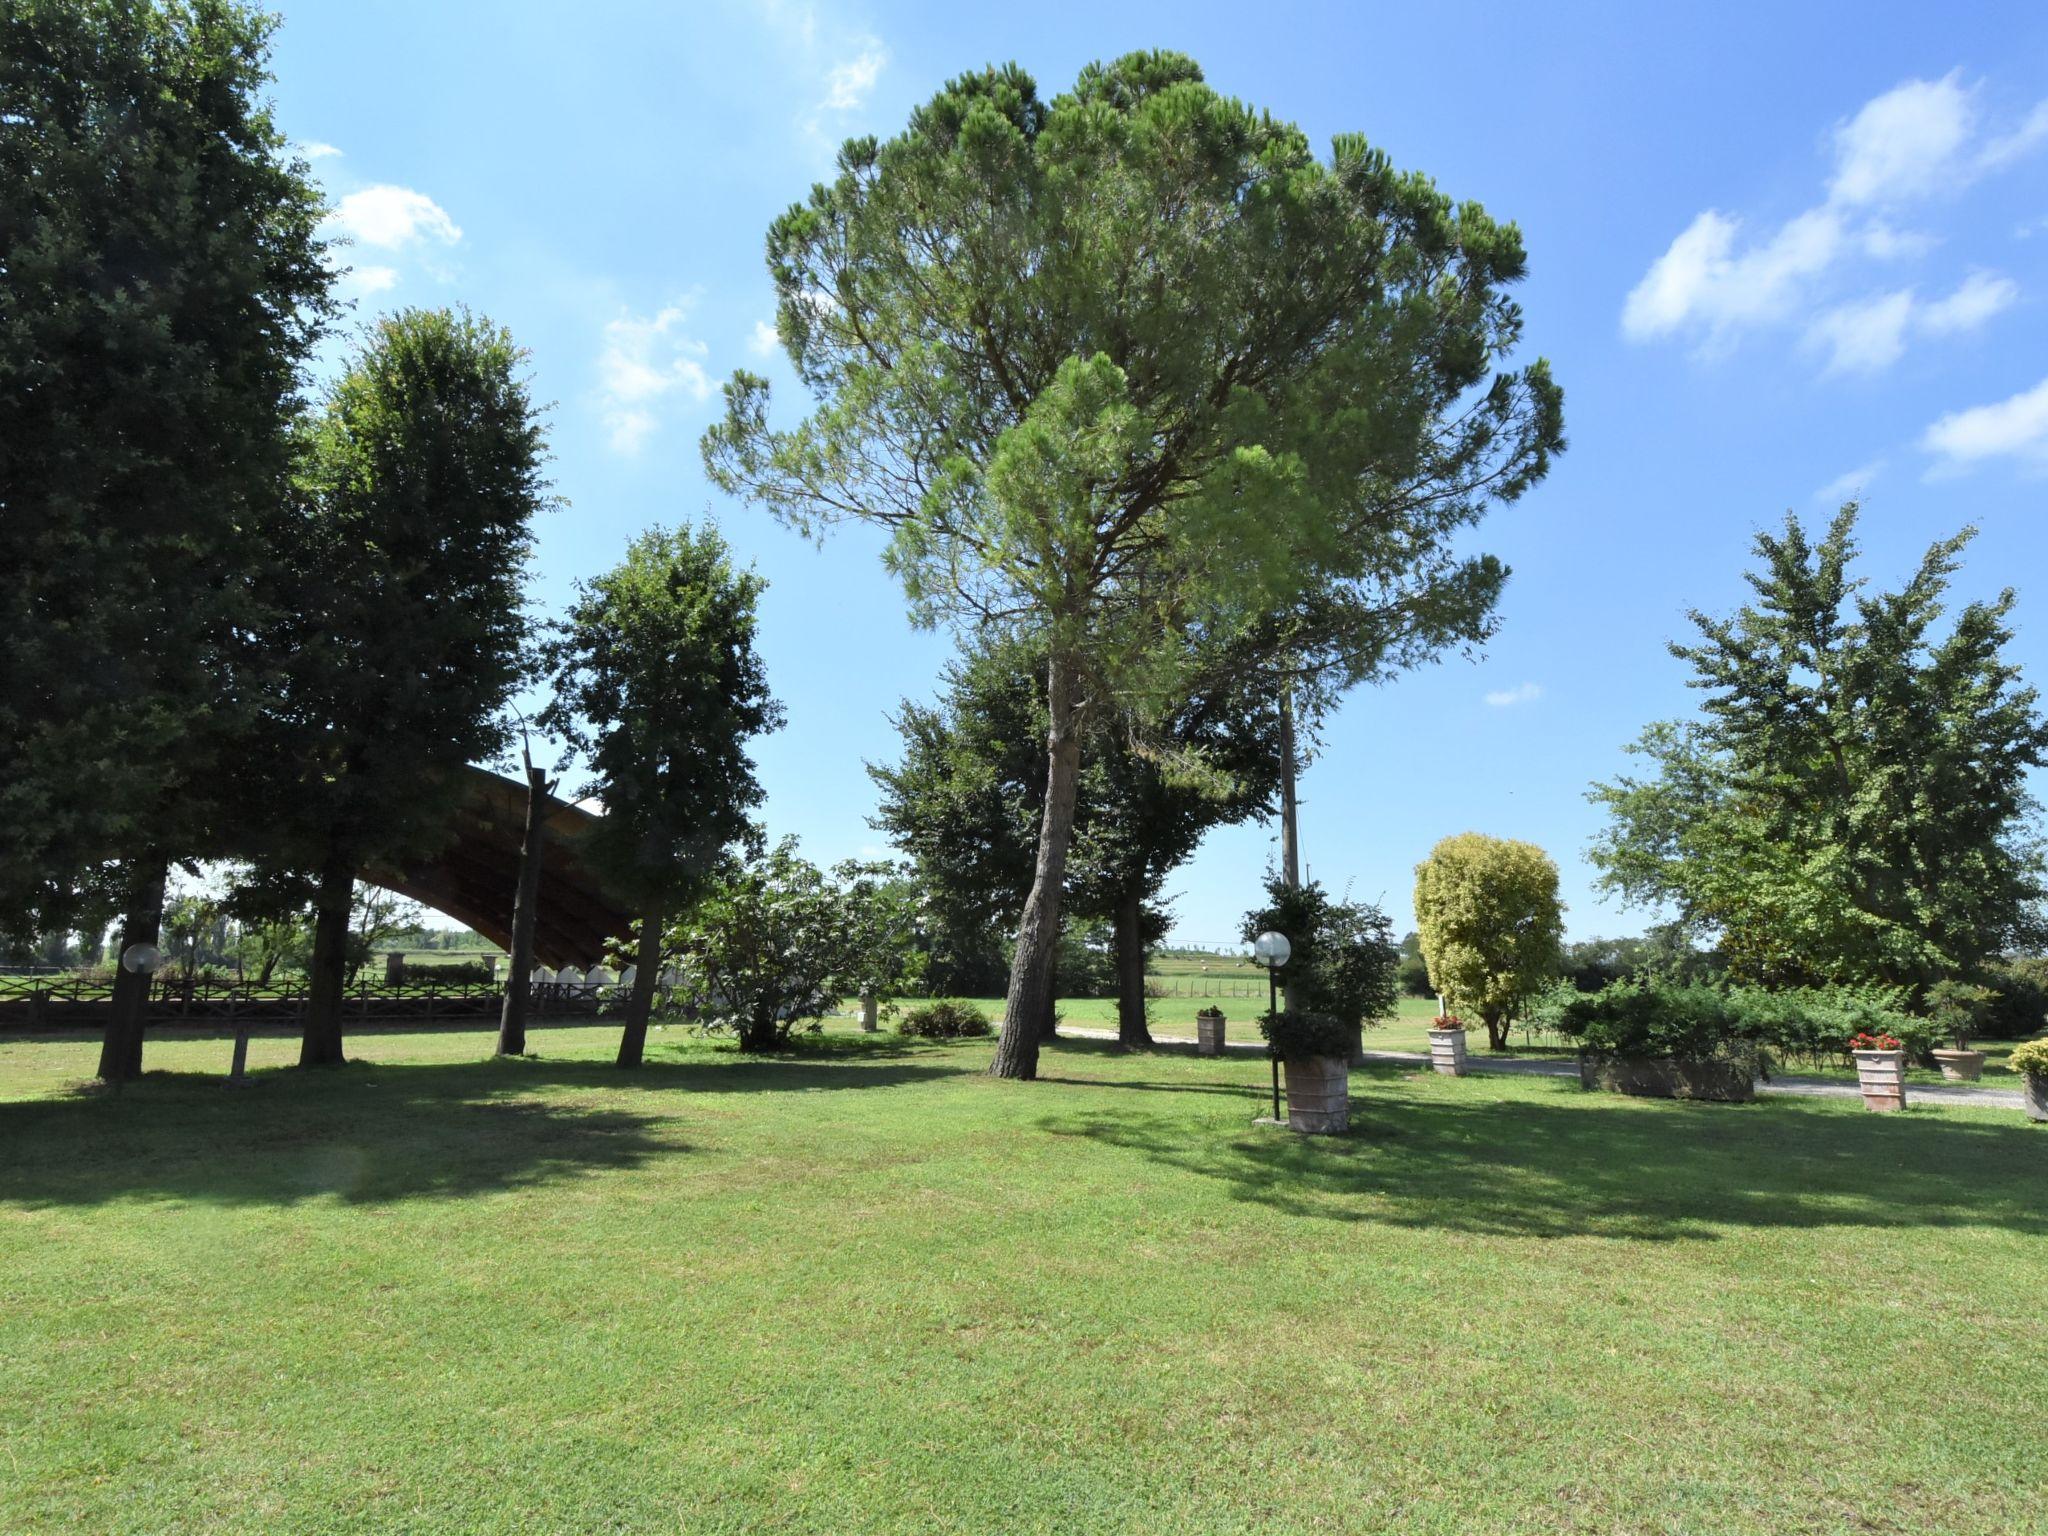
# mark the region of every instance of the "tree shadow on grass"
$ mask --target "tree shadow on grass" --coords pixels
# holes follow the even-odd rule
[[[944,1066],[905,1060],[868,1065],[837,1052],[650,1061],[631,1072],[605,1062],[520,1059],[432,1064],[352,1064],[332,1070],[275,1069],[257,1073],[240,1089],[211,1074],[153,1072],[118,1094],[95,1088],[59,1097],[0,1104],[0,1201],[27,1207],[88,1206],[126,1199],[289,1205],[324,1196],[358,1204],[467,1197],[512,1191],[689,1153],[682,1130],[694,1104],[708,1093],[801,1092],[885,1087],[956,1075]],[[633,1108],[620,1107],[620,1094],[635,1095]]]
[[[1516,1096],[1456,1102],[1403,1096],[1390,1070],[1353,1075],[1352,1132],[1344,1137],[1308,1138],[1269,1128],[1220,1133],[1184,1116],[1049,1117],[1039,1123],[1049,1132],[1131,1150],[1153,1161],[1224,1184],[1232,1198],[1315,1219],[1539,1238],[1592,1236],[1639,1240],[1714,1239],[1734,1228],[1986,1226],[2032,1235],[2048,1234],[2048,1214],[2038,1194],[2048,1176],[2048,1137],[2023,1122],[1917,1114],[1878,1117],[1838,1104],[1780,1098],[1747,1106],[1653,1102],[1585,1092],[1574,1083],[1529,1080]]]

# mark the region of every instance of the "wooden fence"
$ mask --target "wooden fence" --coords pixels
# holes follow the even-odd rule
[[[300,1024],[304,1018],[305,984],[259,986],[250,982],[165,975],[152,980],[147,1015],[149,1024],[205,1028]],[[496,1018],[504,995],[502,982],[444,982],[430,978],[393,984],[370,979],[367,973],[345,992],[345,1018],[357,1024],[415,1023]],[[74,974],[32,978],[30,986],[0,992],[0,1029],[88,1027],[103,1025],[112,1001],[112,980]],[[547,983],[531,987],[536,1016],[593,1015],[601,1011],[617,989],[583,984]]]

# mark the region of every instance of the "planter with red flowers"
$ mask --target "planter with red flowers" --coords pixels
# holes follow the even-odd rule
[[[1850,1053],[1856,1064],[1859,1086],[1867,1110],[1879,1112],[1899,1111],[1905,1107],[1904,1051],[1900,1040],[1890,1034],[1859,1032],[1849,1042]]]
[[[1462,1077],[1467,1071],[1466,1028],[1457,1015],[1441,1015],[1432,1020],[1428,1030],[1431,1064],[1434,1072]]]
[[[1196,1013],[1198,1055],[1206,1056],[1222,1056],[1226,1047],[1226,1017],[1220,1009],[1213,1006],[1206,1006]]]

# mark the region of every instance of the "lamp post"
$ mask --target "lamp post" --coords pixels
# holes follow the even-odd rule
[[[1278,1012],[1277,989],[1277,971],[1286,964],[1291,955],[1291,943],[1285,936],[1275,931],[1268,930],[1259,934],[1253,943],[1253,959],[1267,970],[1269,982],[1269,1018]],[[1269,1048],[1269,1058],[1271,1062],[1273,1118],[1276,1124],[1281,1121],[1278,1058]]]

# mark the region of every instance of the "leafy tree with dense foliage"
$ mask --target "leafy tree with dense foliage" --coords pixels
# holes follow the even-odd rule
[[[728,417],[705,437],[712,478],[808,532],[851,518],[879,526],[917,621],[1026,638],[1045,653],[1045,795],[994,1073],[1031,1078],[1050,986],[1087,724],[1104,714],[1144,718],[1197,691],[1184,672],[1220,642],[1264,632],[1283,655],[1314,645],[1378,666],[1381,648],[1449,596],[1466,619],[1487,609],[1503,575],[1496,561],[1452,551],[1458,534],[1541,478],[1562,441],[1560,395],[1543,364],[1499,372],[1522,333],[1508,289],[1525,271],[1520,232],[1394,168],[1359,135],[1340,135],[1323,161],[1297,128],[1214,92],[1186,56],[1146,52],[1084,69],[1071,92],[1047,103],[1021,68],[993,67],[949,82],[892,141],[849,140],[834,179],[775,221],[768,242],[783,344],[819,406],[794,429],[770,427],[766,381],[741,372],[727,385]]]
[[[1427,971],[1454,1014],[1476,1013],[1486,1025],[1491,1050],[1507,1048],[1509,1027],[1524,1003],[1558,975],[1564,917],[1557,865],[1536,845],[1466,832],[1440,841],[1416,870],[1414,904]]]
[[[290,429],[304,365],[331,312],[317,191],[263,101],[272,18],[229,0],[13,0],[0,8],[0,569],[0,932],[101,925],[110,910],[126,913],[118,947],[158,938],[167,864],[215,853],[235,809],[223,770],[249,723],[263,658],[247,642],[260,625],[261,527],[288,479]],[[126,1079],[141,1071],[143,979],[121,972],[99,1069],[103,1078]]]
[[[848,860],[835,866],[832,872],[845,902],[849,933],[845,971],[836,979],[840,994],[860,1000],[863,1028],[875,1028],[880,998],[919,993],[924,986],[930,955],[923,942],[924,898],[918,884],[905,869],[884,862]]]
[[[1283,873],[1273,872],[1266,879],[1267,905],[1246,914],[1241,935],[1248,941],[1269,930],[1284,934],[1290,941],[1290,957],[1282,973],[1289,1010],[1329,1016],[1350,1030],[1355,1045],[1365,1024],[1381,1021],[1396,1011],[1402,951],[1393,938],[1390,919],[1374,904],[1336,899],[1316,880],[1290,886]]]
[[[1237,824],[1270,809],[1280,771],[1276,694],[1243,671],[1217,666],[1214,687],[1147,721],[1098,716],[1087,731],[1077,783],[1065,911],[1071,917],[1106,919],[1111,924],[1117,975],[1119,1038],[1126,1045],[1150,1044],[1143,984],[1147,954],[1166,926],[1155,903],[1160,887],[1212,827]],[[897,722],[905,745],[900,763],[868,768],[882,793],[875,824],[913,858],[941,925],[983,935],[1015,916],[1029,892],[1046,781],[1039,727],[1046,713],[1042,656],[1013,647],[989,647],[949,667],[945,697],[936,707],[905,702]]]
[[[785,838],[766,850],[750,849],[732,854],[699,899],[669,930],[667,944],[678,961],[683,979],[675,994],[682,1008],[705,1028],[733,1033],[743,1051],[771,1051],[785,1046],[795,1029],[816,1027],[842,996],[841,983],[853,966],[852,948],[860,932],[855,906],[835,880],[798,854],[795,839]]]
[[[1692,612],[1698,643],[1671,646],[1706,697],[1700,720],[1653,724],[1632,748],[1653,770],[1593,788],[1611,823],[1591,852],[1605,886],[1633,902],[1671,906],[1690,933],[1717,940],[1736,975],[1774,983],[1871,981],[1919,988],[1944,977],[1973,976],[1999,955],[2042,936],[2043,865],[2027,774],[2048,759],[2048,728],[2007,649],[2014,592],[1964,606],[1944,625],[1946,591],[1972,530],[1933,544],[1901,590],[1869,595],[1854,574],[1856,505],[1847,504],[1817,545],[1795,519],[1755,540],[1761,568],[1747,577],[1758,598],[1726,620]]]
[[[637,1066],[642,1058],[654,986],[661,968],[663,925],[717,872],[724,850],[750,830],[746,813],[762,799],[746,744],[782,722],[754,642],[761,577],[736,568],[723,537],[708,527],[649,531],[634,542],[619,567],[579,586],[577,599],[546,650],[555,692],[539,723],[580,751],[591,767],[583,792],[602,801],[605,813],[583,842],[584,856],[640,915],[636,970],[617,1059],[620,1066]]]
[[[287,592],[265,639],[286,661],[246,769],[251,838],[262,843],[262,864],[308,876],[315,913],[301,1064],[330,1066],[343,1060],[341,1016],[356,873],[402,870],[446,844],[468,764],[495,755],[506,742],[503,712],[524,666],[523,574],[533,515],[548,505],[543,434],[522,373],[523,355],[505,331],[466,313],[412,310],[381,320],[361,344],[309,427],[300,489],[277,540]]]

